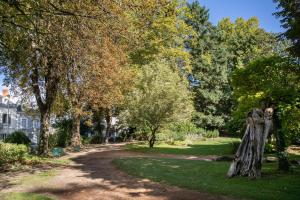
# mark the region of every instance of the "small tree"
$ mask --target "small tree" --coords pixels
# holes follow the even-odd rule
[[[171,122],[183,121],[190,118],[192,109],[191,98],[190,92],[188,90],[186,81],[181,78],[176,70],[172,69],[170,65],[165,61],[154,61],[149,64],[144,66],[138,74],[137,77],[135,88],[127,97],[126,110],[123,114],[130,125],[136,127],[140,130],[149,133],[148,142],[149,140],[149,147],[152,148],[156,140],[156,133],[165,125]]]

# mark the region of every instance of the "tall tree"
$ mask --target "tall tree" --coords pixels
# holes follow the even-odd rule
[[[7,76],[7,80],[19,86],[25,92],[30,95],[34,94],[41,116],[41,127],[39,147],[39,153],[43,155],[48,155],[48,145],[50,117],[58,92],[58,88],[63,88],[66,81],[66,77],[70,74],[74,76],[72,83],[79,81],[78,72],[79,66],[83,68],[88,64],[81,65],[80,60],[86,61],[86,50],[90,49],[91,42],[84,41],[93,41],[97,44],[102,40],[102,36],[113,35],[115,39],[121,40],[125,35],[123,31],[107,23],[115,17],[114,13],[119,13],[119,3],[107,0],[101,2],[95,1],[79,1],[75,4],[68,1],[63,2],[59,1],[0,1],[0,10],[1,26],[0,37],[1,45],[0,49],[5,61],[3,70]],[[75,73],[70,73],[72,68]]]
[[[226,108],[228,99],[228,85],[227,54],[221,42],[221,36],[216,28],[208,21],[209,17],[208,10],[200,6],[199,2],[195,2],[188,5],[189,11],[189,16],[186,21],[188,25],[192,26],[195,32],[194,36],[187,40],[187,47],[190,51],[192,59],[192,71],[194,78],[200,80],[200,86],[194,87],[195,95],[195,107],[197,112],[195,116],[195,121],[198,126],[207,129],[218,129],[224,126],[226,118],[228,117],[228,112],[226,112]]]
[[[274,2],[278,4],[277,8],[279,11],[275,13],[275,17],[276,16],[281,19],[282,27],[286,29],[285,33],[283,34],[284,36],[292,41],[292,45],[289,49],[291,53],[295,56],[299,58],[300,56],[300,1],[298,0],[274,0]]]
[[[156,133],[163,127],[173,122],[189,120],[193,109],[193,107],[191,103],[190,94],[187,87],[187,81],[182,79],[179,75],[178,71],[174,71],[173,66],[165,61],[155,61],[145,66],[139,71],[135,87],[132,92],[128,94],[125,105],[126,109],[123,113],[123,116],[128,123],[130,125],[139,129],[140,131],[148,133],[149,146],[153,147],[156,141]]]

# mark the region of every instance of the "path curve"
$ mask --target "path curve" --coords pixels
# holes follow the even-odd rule
[[[150,181],[146,179],[141,179],[130,176],[120,170],[112,164],[112,160],[116,158],[129,157],[152,157],[155,155],[149,155],[123,150],[123,144],[113,144],[111,145],[98,145],[84,151],[86,152],[74,153],[69,156],[73,163],[69,166],[61,170],[59,174],[52,179],[47,184],[32,188],[27,188],[29,192],[43,193],[55,196],[62,200],[125,200],[129,199],[148,200],[199,200],[215,200],[220,199],[225,200],[229,200],[230,198],[202,192],[193,191]],[[213,159],[213,157],[194,157],[184,156],[180,159]],[[173,155],[169,155],[161,154],[155,157],[167,157],[174,158],[179,156]]]

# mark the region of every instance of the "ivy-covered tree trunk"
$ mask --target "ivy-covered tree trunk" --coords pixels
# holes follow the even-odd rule
[[[38,147],[38,154],[44,156],[48,156],[49,152],[49,148],[48,145],[49,141],[49,137],[50,119],[50,112],[46,110],[40,110],[41,119],[40,120],[41,125],[40,126],[39,144]]]
[[[153,148],[156,140],[156,135],[157,127],[155,130],[154,128],[151,132],[151,134],[149,140],[149,147],[152,148]]]
[[[280,114],[276,108],[274,115],[274,125],[276,141],[276,148],[278,160],[278,169],[284,171],[288,171],[290,166],[287,155],[286,151],[286,147],[284,135],[281,124],[280,118]]]
[[[227,174],[228,177],[232,177],[240,175],[243,176],[247,176],[251,178],[257,178],[261,176],[261,169],[264,149],[267,138],[272,126],[272,122],[273,108],[267,108],[264,112],[260,109],[253,109],[253,111],[248,113],[247,120],[247,126],[246,130],[236,154]]]
[[[72,147],[81,146],[80,128],[80,116],[76,114],[74,114],[73,117],[72,128],[72,132],[71,145]]]

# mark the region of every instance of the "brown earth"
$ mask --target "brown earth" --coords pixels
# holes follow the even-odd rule
[[[125,200],[129,199],[150,200],[154,199],[165,200],[201,200],[232,199],[227,197],[201,192],[193,191],[150,181],[146,179],[141,179],[130,176],[118,169],[116,166],[112,164],[112,160],[116,158],[129,157],[164,157],[181,159],[204,160],[215,160],[217,157],[206,157],[184,156],[161,154],[149,155],[123,150],[123,145],[117,144],[113,145],[100,145],[90,147],[83,152],[77,153],[72,153],[68,156],[73,162],[69,165],[59,170],[59,174],[51,179],[48,183],[43,184],[39,186],[29,187],[21,189],[22,191],[47,194],[56,197],[61,200]]]

